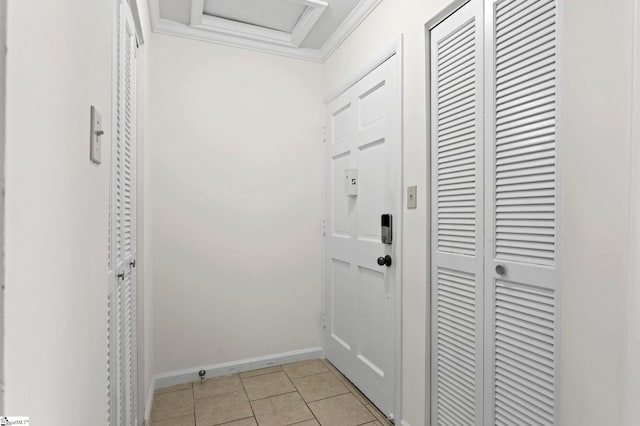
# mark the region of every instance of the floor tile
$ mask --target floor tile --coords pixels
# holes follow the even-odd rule
[[[194,398],[199,399],[233,392],[242,391],[243,389],[240,379],[238,375],[231,375],[229,376],[217,377],[193,383]]]
[[[235,421],[227,423],[225,423],[220,426],[257,426],[257,423],[254,417],[244,419]]]
[[[192,389],[192,383],[190,382],[188,383],[180,384],[172,386],[156,389],[154,393],[157,394],[172,392],[180,390]]]
[[[359,402],[352,393],[342,395],[309,403],[310,408],[322,426],[353,426],[360,425],[367,422],[376,421],[375,417]]]
[[[372,403],[350,382],[345,380],[344,384],[348,389],[358,400],[360,402],[364,405],[369,405]]]
[[[382,426],[382,425],[379,421],[375,421],[373,422],[367,423],[361,426]]]
[[[329,372],[319,374],[291,380],[292,382],[306,402],[310,402],[342,394],[349,393],[349,391],[339,379],[333,374]]]
[[[306,361],[303,361],[282,366],[287,374],[291,379],[303,377],[315,374],[323,373],[328,371],[327,367],[319,360],[310,360]]]
[[[269,374],[246,378],[242,379],[246,391],[248,396],[251,401],[292,392],[296,390],[283,371]]]
[[[193,414],[177,418],[155,421],[151,422],[150,426],[195,426],[195,419]]]
[[[213,426],[254,416],[251,407],[244,391],[239,391],[195,400],[195,410],[196,424],[199,426]]]
[[[262,426],[274,426],[289,425],[303,421],[313,419],[313,415],[301,397],[297,392],[294,392],[286,394],[250,402],[259,425]]]
[[[261,375],[282,371],[282,367],[280,366],[273,366],[275,367],[271,367],[255,370],[240,373],[240,377],[243,378],[253,377],[256,376]]]
[[[394,423],[392,423],[386,419],[383,413],[378,410],[376,406],[370,405],[366,405],[366,407],[374,416],[378,421],[380,424],[385,425],[391,425]]]
[[[152,406],[151,419],[153,421],[163,421],[167,419],[175,418],[193,414],[194,410],[193,406],[193,391],[189,389],[157,394],[154,397],[154,401]]]
[[[325,359],[321,360],[321,361],[328,369],[331,372],[342,381],[343,381],[347,380],[337,368],[329,361]]]

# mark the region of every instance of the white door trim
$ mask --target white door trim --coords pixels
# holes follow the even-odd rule
[[[325,108],[323,112],[323,124],[326,119],[326,106],[332,101],[374,70],[392,56],[396,55],[396,71],[397,82],[396,101],[401,107],[399,114],[391,118],[394,122],[394,128],[397,132],[397,137],[400,144],[401,156],[403,160],[403,34],[401,33],[396,39],[386,45],[376,54],[372,56],[345,78],[344,82],[333,88],[324,99]],[[396,265],[396,286],[395,327],[394,358],[395,380],[395,410],[394,415],[396,423],[402,420],[402,319],[403,315],[402,304],[402,276],[403,258],[402,254],[404,202],[404,165],[402,160],[399,168],[400,178],[400,216],[395,220],[394,233],[396,252],[394,261]],[[327,283],[325,270],[326,262],[325,249],[326,237],[323,241],[323,250],[322,265],[323,277],[322,304],[323,328],[325,323],[326,307],[325,295],[327,288]],[[326,211],[326,169],[323,162],[324,187],[323,194],[324,199],[322,216],[325,217]],[[322,338],[322,348],[324,356],[326,334],[323,329]]]

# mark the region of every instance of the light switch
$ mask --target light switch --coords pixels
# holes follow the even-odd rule
[[[92,104],[91,108],[90,139],[90,159],[93,163],[97,164],[101,164],[101,154],[102,150],[101,143],[101,136],[105,133],[102,129],[102,120],[101,116],[95,107]]]
[[[417,207],[417,186],[413,185],[415,186],[408,186],[407,189],[407,209],[416,209]]]

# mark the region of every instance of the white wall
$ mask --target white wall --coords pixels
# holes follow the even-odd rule
[[[561,137],[564,221],[561,225],[560,253],[562,265],[561,304],[561,416],[563,425],[622,425],[622,397],[627,316],[627,299],[629,272],[629,209],[632,49],[632,0],[620,0],[612,4],[595,0],[565,0],[564,32],[562,46]]]
[[[89,121],[91,103],[101,112],[105,129],[105,153],[109,153],[111,113],[112,1],[89,2],[82,0],[12,0],[8,5],[6,203],[5,406],[6,414],[30,416],[32,423],[81,426],[106,424],[107,266],[107,225],[109,178],[109,155],[99,167],[89,161]]]
[[[625,426],[634,426],[640,423],[640,372],[640,234],[640,0],[634,0],[635,11],[633,54],[634,52],[633,72],[632,139],[631,174],[631,197],[630,224],[631,228],[630,259],[629,305],[629,327],[626,372]]]
[[[6,66],[6,2],[0,3],[0,49],[5,49],[0,52],[0,186],[4,188],[5,150],[5,132]],[[0,259],[0,412],[4,412],[4,326],[4,284],[5,280],[4,263],[4,254],[0,254]],[[4,228],[5,200],[3,194],[0,194],[0,244],[4,246],[5,233]]]
[[[182,369],[196,369],[213,364],[320,346],[322,168],[323,146],[321,139],[322,111],[322,76],[319,64],[153,33],[151,37],[149,95],[147,109],[150,165],[154,295],[155,373],[164,373]]]
[[[426,425],[425,414],[428,409],[428,398],[425,392],[430,375],[425,367],[429,349],[427,338],[429,332],[428,301],[428,272],[427,229],[429,217],[427,177],[430,173],[427,157],[427,144],[425,50],[425,23],[449,3],[445,0],[385,0],[379,5],[347,40],[324,64],[325,90],[328,95],[380,49],[397,39],[400,33],[404,33],[404,98],[403,102],[404,126],[404,186],[418,185],[418,208],[414,210],[404,210],[403,215],[403,394],[402,418],[412,426]]]

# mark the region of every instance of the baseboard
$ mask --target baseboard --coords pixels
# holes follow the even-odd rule
[[[145,426],[150,424],[150,417],[152,408],[154,392],[155,388],[155,378],[152,378],[146,402],[144,414],[144,424]]]
[[[236,373],[301,361],[322,358],[323,354],[322,348],[318,347],[301,350],[270,355],[242,360],[223,363],[202,367],[195,367],[188,369],[173,371],[154,376],[153,385],[153,389],[157,389],[199,380],[198,371],[202,369],[206,370],[206,378],[218,377]]]

